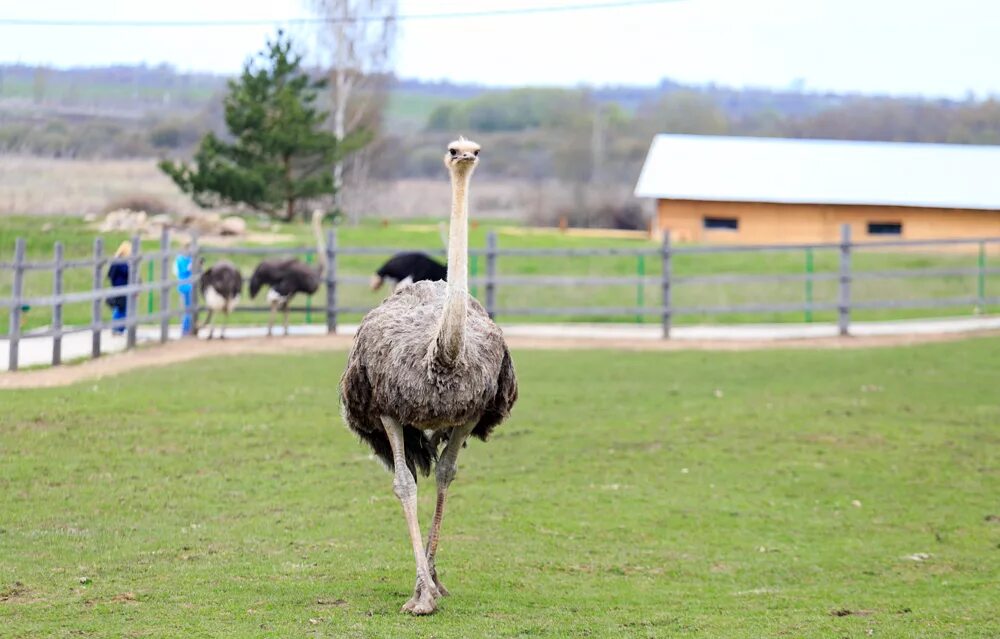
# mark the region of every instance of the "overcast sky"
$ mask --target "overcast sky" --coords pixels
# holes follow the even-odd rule
[[[404,21],[401,26],[396,69],[399,76],[501,85],[653,84],[666,77],[686,82],[781,87],[802,79],[807,89],[964,97],[970,89],[980,96],[1000,93],[1000,3],[992,0],[677,0],[652,6],[499,17]],[[0,25],[0,61],[66,66],[167,62],[181,69],[231,73],[275,31],[272,26],[153,28],[50,27]],[[308,15],[301,0],[173,0],[167,3],[130,0],[0,0],[0,17],[97,20],[175,20],[284,19]],[[401,15],[592,3],[605,0],[400,0]]]

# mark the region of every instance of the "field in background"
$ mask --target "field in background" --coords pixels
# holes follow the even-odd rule
[[[78,215],[103,212],[110,205],[123,198],[142,194],[157,198],[173,210],[182,213],[196,208],[156,166],[156,160],[77,160],[44,158],[0,154],[0,226],[6,227],[10,223],[1,216],[16,215]]]
[[[498,308],[528,307],[659,306],[659,284],[640,287],[629,285],[585,287],[547,286],[498,286]],[[95,232],[77,218],[6,217],[0,227],[0,261],[11,261],[15,237],[28,237],[29,259],[50,260],[54,240],[64,241],[67,258],[90,256]],[[661,264],[658,258],[612,257],[499,257],[499,275],[545,275],[635,276],[639,271],[653,278],[660,274]],[[773,283],[677,284],[673,292],[677,306],[701,306],[771,302],[801,303],[807,295],[803,281]],[[676,276],[739,273],[802,274],[807,266],[804,251],[768,253],[677,255],[673,271]],[[852,293],[856,300],[917,299],[974,296],[978,288],[976,275],[952,275],[918,279],[887,278],[855,281]],[[551,231],[528,232],[505,221],[476,221],[470,232],[470,246],[484,248],[488,230],[497,230],[501,248],[595,247],[655,247],[659,245],[648,240],[578,237]],[[444,248],[436,220],[430,219],[409,223],[368,221],[358,226],[341,226],[338,231],[340,246],[372,246],[430,250]],[[943,268],[975,268],[979,257],[974,253],[925,253],[858,250],[852,258],[856,270]],[[730,313],[719,315],[681,315],[674,320],[679,324],[706,323],[799,322],[807,320],[802,312],[788,313]],[[896,309],[856,311],[852,317],[857,320],[878,320],[972,314],[992,310],[961,307],[938,309]],[[343,256],[337,260],[339,274],[370,276],[389,255]],[[658,322],[658,318],[579,316],[519,317],[501,313],[500,321],[593,321]],[[382,298],[362,284],[339,287],[339,302],[345,306],[376,305]],[[51,293],[51,272],[28,272],[25,281],[25,296],[43,296]],[[312,246],[313,240],[304,224],[277,225],[280,234],[294,239],[276,245]],[[89,290],[93,277],[91,269],[71,269],[66,272],[66,291]],[[813,265],[816,273],[836,273],[838,256],[835,251],[816,251]],[[67,324],[89,324],[90,303],[68,305],[63,313]],[[816,303],[836,301],[837,282],[826,281],[813,284],[812,296]],[[28,312],[28,328],[38,328],[51,322],[47,308]],[[260,257],[232,256],[248,278]],[[236,312],[233,323],[263,323],[265,317],[259,313]],[[0,272],[0,298],[10,295],[11,272]],[[109,234],[104,241],[109,252],[128,236],[124,234]],[[994,273],[986,279],[986,296],[994,295],[1000,278]],[[486,267],[481,257],[470,262],[471,273],[482,275]],[[812,321],[834,321],[833,311],[812,313]],[[274,227],[271,222],[251,223],[251,230],[264,232]],[[341,322],[357,322],[361,315],[341,315]],[[145,250],[156,250],[159,242],[151,240],[144,242]],[[143,279],[150,282],[148,264],[140,271]],[[324,318],[318,312],[308,319],[321,324]],[[6,332],[7,317],[0,317],[0,332]],[[46,220],[54,226],[45,233],[39,229]],[[148,295],[139,300],[142,310],[148,308]],[[484,292],[476,286],[472,292],[482,300]],[[318,308],[325,304],[325,296],[313,305]]]
[[[157,167],[155,159],[111,160],[71,160],[0,154],[0,217],[14,215],[79,215],[102,212],[125,197],[145,196],[160,199],[167,208],[180,214],[198,209]],[[348,211],[364,211],[367,218],[394,219],[445,215],[450,209],[450,186],[442,165],[440,178],[417,178],[388,181],[373,180],[355,185],[345,193],[345,206]],[[471,194],[471,205],[477,217],[516,219],[523,220],[530,215],[538,219],[558,220],[559,212],[572,209],[575,195],[571,187],[556,180],[488,179],[488,171],[480,171],[482,177]],[[609,199],[628,199],[631,185],[609,185],[603,189]],[[545,217],[537,212],[549,212]]]
[[[0,392],[0,484],[6,496],[0,531],[0,606],[6,637],[145,635],[170,632],[187,636],[426,637],[738,637],[994,637],[1000,634],[995,587],[1000,577],[998,404],[1000,339],[982,339],[950,344],[857,351],[717,353],[514,352],[522,393],[512,419],[486,444],[475,441],[462,454],[443,530],[439,569],[452,594],[430,619],[411,619],[397,612],[413,585],[413,563],[391,479],[339,421],[335,389],[345,355],[222,358],[142,371],[64,389]],[[420,521],[426,527],[433,503],[432,481],[420,482]]]

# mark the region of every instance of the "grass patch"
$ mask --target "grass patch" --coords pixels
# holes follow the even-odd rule
[[[630,285],[586,287],[536,286],[498,287],[499,308],[538,307],[658,307],[661,287],[657,284],[641,287]],[[0,261],[12,260],[14,238],[27,237],[30,260],[50,260],[54,240],[64,241],[67,258],[91,256],[94,232],[76,218],[5,217],[0,233]],[[661,261],[655,256],[638,259],[634,257],[531,257],[509,256],[498,259],[498,272],[502,275],[543,275],[635,276],[638,272],[654,278],[661,274]],[[673,288],[676,306],[696,307],[763,303],[803,303],[807,296],[805,282],[727,284],[679,283]],[[805,252],[775,252],[689,255],[677,255],[673,263],[676,276],[716,274],[800,274],[805,272]],[[857,301],[933,299],[976,296],[977,280],[975,274],[927,278],[858,280],[853,284],[852,295]],[[416,250],[442,247],[435,219],[384,226],[374,219],[357,226],[338,228],[340,246],[374,246]],[[484,248],[489,230],[498,230],[500,246],[510,248],[657,247],[647,240],[570,237],[555,233],[523,234],[506,222],[487,222],[474,225],[470,232],[470,247]],[[978,260],[974,253],[928,253],[858,250],[852,258],[856,271],[944,268],[975,268]],[[678,315],[676,324],[771,322],[803,322],[805,313],[742,313]],[[952,308],[864,310],[853,313],[856,320],[882,320],[971,314],[977,310],[968,304]],[[337,260],[339,274],[370,276],[389,255],[343,256]],[[500,321],[576,321],[659,322],[656,316],[591,317],[576,315],[523,318],[500,312]],[[375,305],[381,298],[362,284],[339,286],[338,300],[345,306]],[[26,274],[26,295],[50,295],[52,288],[52,273],[37,271]],[[93,275],[88,268],[67,270],[66,291],[89,290]],[[812,294],[815,303],[836,303],[836,281],[814,282]],[[836,251],[816,251],[813,270],[817,273],[837,273]],[[65,324],[89,324],[90,303],[70,305],[64,311]],[[282,233],[294,236],[288,245],[301,246],[314,242],[303,224],[279,225]],[[28,328],[49,324],[52,315],[46,308],[29,312]],[[260,258],[252,256],[232,256],[248,277]],[[264,317],[258,313],[236,313],[233,323],[261,323]],[[11,272],[0,272],[0,297],[10,296]],[[126,235],[113,233],[105,238],[106,249],[111,252]],[[995,294],[999,275],[986,276],[986,296]],[[486,267],[483,258],[470,261],[471,273],[482,275]],[[812,321],[835,321],[834,311],[812,313]],[[39,230],[44,221],[54,222],[54,229],[46,233]],[[139,302],[144,311],[149,308],[150,296],[145,294]],[[341,322],[359,322],[360,315],[345,315]],[[144,249],[157,250],[158,241],[143,242]],[[148,265],[142,266],[141,277],[149,281]],[[0,331],[6,332],[7,317],[0,317]],[[180,300],[174,291],[171,303],[175,309]],[[482,298],[485,292],[474,286],[472,292]],[[320,323],[324,319],[317,313],[309,318]],[[326,305],[324,299],[311,304],[315,307]],[[158,298],[152,297],[153,308],[158,310]]]
[[[58,389],[0,392],[0,487],[4,495],[0,533],[0,610],[6,637],[126,636],[490,637],[766,637],[997,637],[996,585],[1000,579],[1000,470],[998,338],[906,348],[825,352],[693,353],[515,352],[523,398],[490,444],[472,443],[462,455],[445,526],[438,568],[452,593],[432,619],[411,619],[396,612],[412,588],[412,558],[391,481],[340,423],[334,390],[345,355],[260,356],[206,360]],[[421,481],[421,521],[427,526],[434,490]]]

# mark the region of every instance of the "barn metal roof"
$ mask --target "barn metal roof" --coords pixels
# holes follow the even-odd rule
[[[1000,210],[1000,146],[984,146],[680,135],[655,136],[635,189],[636,196],[653,198],[753,202],[877,205]]]

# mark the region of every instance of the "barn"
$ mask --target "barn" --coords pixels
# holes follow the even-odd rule
[[[839,241],[841,224],[851,224],[852,238],[858,241],[886,239],[919,239],[1000,236],[1000,146],[982,146],[677,135],[655,136],[635,189],[636,197],[657,199],[654,229],[670,230],[673,241],[705,243],[786,243]]]

